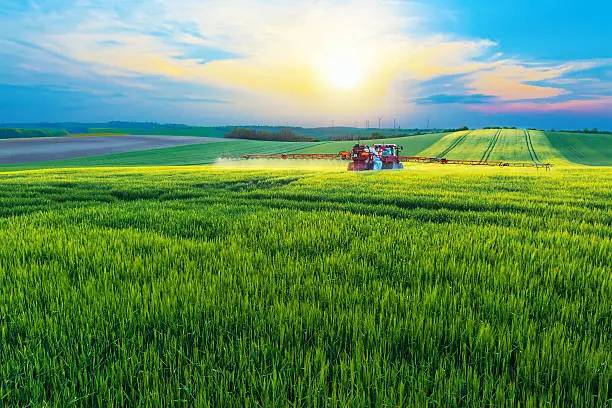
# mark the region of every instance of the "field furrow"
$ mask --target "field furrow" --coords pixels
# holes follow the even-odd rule
[[[483,162],[532,162],[537,164],[548,163],[565,165],[570,163],[551,142],[548,136],[540,131],[513,129],[483,129],[465,133],[449,135],[420,153],[420,155],[441,157],[442,152],[447,159],[472,160]],[[594,153],[584,144],[580,145],[576,142],[573,146],[578,146],[572,153],[569,147],[565,149],[567,155],[585,163],[589,162],[591,156],[598,164],[606,161],[600,158],[602,153]],[[569,136],[563,136],[566,140]]]
[[[444,158],[452,151],[458,146],[465,141],[467,137],[472,133],[470,132],[465,132],[465,133],[461,135],[458,137],[454,138],[449,146],[436,155],[435,157]]]
[[[530,157],[533,162],[537,164],[541,164],[541,163],[538,157],[537,153],[534,148],[533,145],[531,134],[529,130],[524,131],[525,135],[527,148],[529,152]]]
[[[559,161],[566,161],[581,164],[595,166],[612,166],[612,135],[604,134],[583,134],[559,132],[546,132],[543,136],[555,151],[556,155],[555,159]]]
[[[495,148],[501,134],[502,132],[501,128],[499,131],[495,133],[495,134],[489,143],[488,147],[487,148],[483,154],[480,160],[480,162],[485,162],[485,163],[489,161],[491,154]]]
[[[478,130],[453,134],[449,135],[420,154],[425,156],[444,157],[448,159],[471,160],[479,160],[488,153],[498,131],[497,129],[489,130]]]

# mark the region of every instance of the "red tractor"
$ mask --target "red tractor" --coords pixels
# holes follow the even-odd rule
[[[342,152],[340,153],[343,160],[352,160],[348,167],[348,171],[364,171],[379,170],[402,169],[404,168],[399,156],[402,147],[395,144],[375,144],[370,147],[364,144],[355,144],[351,152]]]

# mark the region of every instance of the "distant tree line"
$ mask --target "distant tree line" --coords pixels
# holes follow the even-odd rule
[[[596,128],[588,129],[586,128],[582,130],[558,130],[552,129],[551,132],[560,132],[573,133],[594,134],[612,134],[612,131],[607,131],[599,130]]]
[[[414,136],[418,134],[405,133],[387,134],[382,134],[378,132],[374,132],[371,134],[347,134],[333,135],[329,137],[329,141],[347,141],[372,140],[392,138]]]
[[[108,127],[122,129],[129,129],[133,128],[153,130],[151,129],[183,129],[192,128],[192,126],[181,124],[175,124],[171,123],[161,124],[157,122],[135,122],[115,121],[111,121],[106,124]]]
[[[395,137],[386,135],[388,136],[381,135],[375,132],[371,134],[345,134],[333,135],[329,137],[329,141],[349,141],[368,140],[381,139],[387,137]]]
[[[0,139],[25,138],[50,137],[55,137],[68,136],[69,134],[66,130],[54,130],[32,129],[1,128],[0,129]]]
[[[225,138],[254,140],[269,141],[294,142],[318,142],[321,140],[314,138],[298,134],[293,130],[288,128],[284,128],[274,132],[263,130],[256,130],[244,128],[236,128],[225,134]]]
[[[420,128],[406,128],[388,129],[394,132],[398,132],[407,133],[411,135],[419,135],[435,133],[450,133],[469,130],[469,126],[461,126],[463,127],[451,128],[430,128],[426,129]],[[398,136],[393,136],[396,137]]]
[[[347,141],[372,140],[392,138],[410,137],[415,136],[430,134],[437,132],[446,133],[453,133],[453,132],[469,130],[467,126],[459,128],[439,129],[435,131],[419,129],[413,129],[408,132],[388,134],[383,134],[379,132],[374,132],[370,134],[346,134],[334,135],[329,137],[329,141]]]
[[[444,129],[440,132],[443,133],[452,133],[461,131],[465,131],[469,130],[469,127],[467,126],[462,126],[464,127],[456,128],[450,128]]]

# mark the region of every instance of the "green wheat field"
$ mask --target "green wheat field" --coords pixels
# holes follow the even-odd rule
[[[347,173],[345,164],[215,163],[219,154],[291,151],[336,153],[355,142],[300,143],[228,142],[5,167],[0,172],[0,404],[7,406],[66,406],[417,407],[610,407],[612,403],[612,173],[611,136],[492,129],[404,138],[404,153],[463,159],[526,161],[554,164],[552,169],[407,164],[406,171]]]

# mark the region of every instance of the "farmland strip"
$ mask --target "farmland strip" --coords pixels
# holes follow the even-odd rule
[[[467,132],[467,133],[457,138],[443,151],[439,154],[436,156],[443,159],[449,152],[453,150],[460,144],[464,142],[467,137],[468,136],[474,132]]]
[[[495,134],[491,140],[487,148],[483,154],[480,160],[480,162],[486,162],[489,160],[490,156],[496,145],[502,132],[501,128],[499,131],[495,133]]]
[[[533,146],[531,135],[529,131],[525,129],[525,138],[527,146],[528,151],[532,161],[536,164],[541,164],[541,162],[538,157]]]

